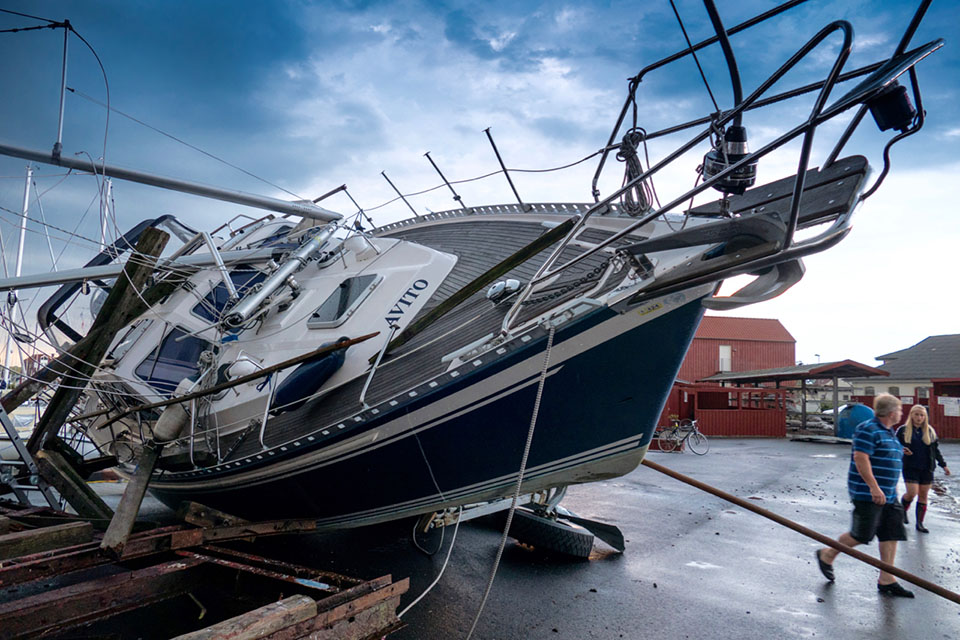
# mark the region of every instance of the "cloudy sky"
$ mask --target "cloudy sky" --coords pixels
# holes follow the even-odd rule
[[[626,80],[646,65],[686,46],[669,2],[377,2],[242,1],[178,2],[8,2],[0,8],[54,20],[68,19],[103,64],[106,80],[91,49],[75,35],[69,41],[64,154],[196,181],[283,198],[313,198],[343,183],[379,225],[410,216],[395,196],[379,172],[383,170],[404,193],[418,192],[441,183],[423,154],[429,151],[448,179],[461,181],[499,168],[483,130],[489,126],[507,165],[514,170],[562,166],[588,156],[605,144],[626,94]],[[919,66],[927,119],[925,130],[893,147],[894,172],[859,214],[850,237],[829,253],[806,259],[806,278],[778,300],[735,311],[733,315],[779,318],[797,340],[797,357],[804,362],[850,358],[870,364],[876,355],[907,347],[930,335],[958,332],[958,198],[954,188],[960,175],[960,0],[936,0],[911,45],[944,38],[948,44]],[[841,18],[854,25],[854,51],[846,69],[886,58],[894,48],[918,3],[902,1],[812,0],[791,13],[732,39],[747,94],[824,25]],[[44,29],[0,34],[0,143],[48,151],[56,138],[63,31]],[[81,266],[100,230],[95,178],[64,177],[61,169],[37,166],[37,191],[31,193],[31,220],[39,218],[82,237],[62,252],[61,267]],[[639,89],[638,124],[651,131],[710,113],[714,107],[690,58],[667,70],[650,72]],[[119,227],[126,228],[145,218],[171,212],[194,226],[214,228],[238,213],[257,216],[258,211],[117,181],[114,190]],[[560,172],[514,174],[516,186],[526,201],[589,201],[594,161]],[[22,207],[25,160],[0,159],[0,230],[10,270],[16,249],[16,212]],[[754,148],[804,119],[812,98],[744,118]],[[823,78],[837,53],[841,39],[836,33],[775,86],[783,90]],[[696,150],[656,180],[662,202],[692,186],[703,149]],[[466,205],[512,202],[512,193],[501,175],[457,186]],[[700,55],[710,86],[721,108],[731,107],[729,80],[717,46]],[[49,271],[51,259],[38,223],[29,222],[24,273]],[[719,1],[719,10],[728,28],[776,4],[765,0]],[[865,154],[878,169],[885,140],[868,118],[848,149]],[[713,35],[701,2],[681,0],[676,5],[694,41]],[[410,199],[419,213],[453,208],[450,192],[442,188]],[[780,153],[759,166],[761,183],[790,174],[796,157]],[[824,127],[818,135],[813,164],[823,160],[843,122]],[[33,18],[0,13],[0,31],[45,24]],[[613,161],[600,182],[605,194],[620,184],[622,167]],[[650,155],[657,159],[686,138],[675,136],[652,141]],[[323,202],[328,208],[352,214],[353,205],[342,194]],[[116,110],[106,122],[105,101]]]

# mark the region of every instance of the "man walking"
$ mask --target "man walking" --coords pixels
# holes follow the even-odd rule
[[[850,547],[868,543],[876,536],[879,540],[880,560],[893,566],[898,541],[906,539],[903,517],[903,508],[896,496],[896,487],[901,472],[903,449],[895,434],[895,429],[902,416],[902,405],[898,398],[889,394],[879,394],[874,401],[875,417],[858,425],[854,433],[851,462],[848,474],[848,489],[853,505],[852,525],[850,531],[838,537],[838,541]],[[892,574],[880,571],[877,587],[882,595],[913,598],[914,594],[900,585]],[[830,581],[834,581],[833,561],[840,552],[830,547],[816,550],[816,558],[820,571]]]

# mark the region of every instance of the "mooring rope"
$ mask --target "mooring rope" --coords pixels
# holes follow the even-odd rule
[[[398,618],[401,618],[430,592],[440,580],[449,562],[455,543],[462,516],[463,506],[459,507],[457,520],[446,556],[444,562],[435,578],[427,588],[414,600],[397,615]],[[442,537],[441,539],[441,547],[442,545]]]
[[[540,377],[533,411],[513,497],[510,509],[508,511],[506,521],[491,574],[480,605],[467,636],[465,640],[470,640],[478,623],[492,588],[507,540],[520,495],[523,478],[525,471],[540,407],[544,385],[547,375],[555,331],[555,327],[551,326],[548,334],[543,366]]]
[[[857,550],[775,513],[757,506],[745,500],[644,458],[642,464],[673,478],[758,514],[852,557],[905,580],[921,588],[931,592],[960,605],[960,595],[941,586],[919,577]]]

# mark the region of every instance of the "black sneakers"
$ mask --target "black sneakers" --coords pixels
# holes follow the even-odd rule
[[[820,548],[815,553],[816,560],[820,571],[826,579],[832,582],[835,580],[835,577],[832,565],[826,563],[821,559],[820,554]]]
[[[899,581],[884,585],[878,583],[877,588],[880,594],[889,596],[911,598],[915,598],[914,593],[901,586]]]
[[[925,533],[929,533],[929,530],[922,524],[918,522],[915,526],[915,527],[918,532]]]

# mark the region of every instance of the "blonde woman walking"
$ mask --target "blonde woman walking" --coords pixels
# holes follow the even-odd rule
[[[937,435],[934,429],[929,423],[926,407],[915,405],[911,409],[904,425],[898,429],[896,436],[904,447],[903,469],[902,473],[906,486],[906,492],[901,499],[904,509],[904,522],[907,523],[907,512],[912,500],[917,497],[915,530],[924,533],[929,533],[923,522],[927,507],[928,495],[931,486],[936,465],[942,466],[946,475],[952,474],[939,451]]]

